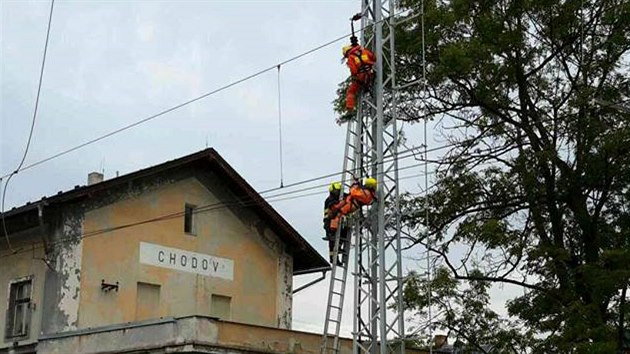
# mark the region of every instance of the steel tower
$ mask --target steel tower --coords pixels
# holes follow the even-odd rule
[[[375,177],[378,181],[377,193],[378,199],[368,210],[356,213],[346,221],[351,227],[354,255],[353,353],[404,353],[404,321],[402,303],[401,231],[399,209],[398,164],[397,160],[398,136],[396,117],[395,44],[394,40],[395,8],[393,0],[364,0],[362,4],[361,31],[361,44],[374,52],[376,59],[374,84],[371,90],[362,90],[355,120],[348,122],[342,182],[347,189],[354,178]],[[333,265],[322,348],[322,353],[338,353],[338,338],[348,265]]]

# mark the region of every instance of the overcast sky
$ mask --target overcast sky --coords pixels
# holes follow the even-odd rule
[[[350,31],[348,17],[360,10],[360,1],[59,1],[55,4],[38,114],[31,146],[25,164],[30,164],[196,97],[325,43]],[[214,148],[258,191],[280,186],[277,70],[272,71],[104,140],[20,173],[12,179],[6,197],[6,209],[84,184],[89,172],[103,170],[107,179],[199,151],[207,146]],[[338,84],[349,74],[341,61],[341,41],[281,67],[283,163],[285,185],[341,170],[346,128],[336,125],[331,103]],[[1,22],[0,175],[14,171],[22,157],[32,118],[46,31],[50,2],[0,0]],[[327,255],[327,245],[322,241],[321,216],[325,188],[320,188],[322,194],[271,203],[323,256]],[[294,329],[320,332],[323,324],[328,281],[320,283],[294,296]],[[343,333],[349,336],[351,325],[349,305],[345,310]],[[410,146],[422,144],[415,137],[419,127],[409,127]],[[409,187],[425,182],[417,178],[406,182]],[[406,176],[421,172],[419,167],[400,174]],[[296,278],[297,286],[315,277]],[[410,260],[405,269],[415,267]]]

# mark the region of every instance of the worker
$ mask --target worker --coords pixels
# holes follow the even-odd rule
[[[340,196],[342,184],[338,182],[332,182],[329,187],[329,193],[328,197],[324,200],[324,217],[323,221],[324,225],[324,229],[326,232],[326,240],[330,239],[332,234],[330,230],[330,223],[332,219],[332,210],[330,209],[335,209],[336,204],[340,203]]]
[[[324,217],[323,221],[326,234],[323,240],[327,240],[329,245],[329,258],[331,263],[333,264],[336,229],[335,231],[331,230],[330,225],[333,216],[343,203],[343,199],[347,196],[345,195],[340,198],[342,188],[342,184],[339,182],[332,182],[329,187],[329,194],[324,203]],[[343,226],[340,235],[341,240],[340,247],[341,252],[345,249],[345,241],[347,233]]]
[[[356,97],[360,90],[371,85],[374,75],[373,67],[376,61],[375,55],[369,50],[359,45],[356,37],[354,36],[350,37],[351,45],[343,47],[342,52],[351,73],[351,82],[348,88],[346,96],[346,109],[350,114],[354,111],[356,104]]]
[[[363,206],[372,204],[376,197],[376,192],[377,182],[375,178],[367,177],[362,184],[357,181],[354,182],[350,188],[350,193],[345,197],[340,205],[337,205],[333,211],[333,217],[330,223],[330,230],[334,233],[338,228],[342,217],[351,213],[359,209]]]

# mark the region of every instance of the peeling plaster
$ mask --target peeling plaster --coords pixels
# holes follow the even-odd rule
[[[55,236],[52,241],[56,245],[51,258],[56,259],[55,270],[47,280],[46,291],[51,295],[46,308],[51,311],[44,314],[46,325],[43,333],[52,333],[75,330],[80,328],[79,317],[81,269],[83,245],[82,238],[84,218],[86,212],[126,199],[142,195],[158,187],[176,182],[188,176],[184,171],[179,171],[175,174],[120,186],[102,192],[96,197],[91,196],[87,201],[72,205],[64,205],[54,233]],[[252,236],[265,246],[277,260],[277,275],[269,274],[269,281],[275,280],[277,289],[275,301],[277,328],[290,329],[292,322],[292,296],[293,256],[287,252],[285,243],[268,227],[268,223],[252,213],[240,209],[242,219],[249,228]]]
[[[65,217],[64,219],[62,236],[69,241],[62,243],[58,251],[57,270],[60,279],[59,290],[59,298],[57,306],[59,317],[64,319],[63,323],[59,323],[61,331],[74,330],[78,328],[78,315],[80,299],[80,273],[82,257],[82,249],[83,213]]]
[[[293,259],[291,255],[286,252],[281,252],[278,262],[278,293],[277,298],[278,328],[291,329],[292,321],[292,289]]]
[[[64,205],[57,220],[57,224],[53,232],[52,243],[56,246],[51,251],[50,258],[55,259],[54,271],[47,273],[45,290],[46,294],[42,324],[43,333],[55,333],[79,329],[80,286],[83,244],[82,238],[83,232],[83,224],[86,212],[126,199],[135,197],[166,184],[170,184],[187,177],[184,171],[179,171],[172,176],[160,176],[146,181],[126,184],[104,191],[96,197],[91,197],[83,203]]]
[[[279,237],[268,228],[266,223],[259,219],[250,226],[256,230],[260,238],[267,247],[273,251],[274,255],[278,258],[277,271],[277,277],[276,281],[277,287],[276,303],[277,321],[278,328],[291,329],[292,323],[292,291],[293,269],[293,256],[286,252],[286,247]]]

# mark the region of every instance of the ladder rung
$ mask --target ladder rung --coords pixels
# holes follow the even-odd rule
[[[339,292],[333,291],[332,292],[333,294],[340,295],[340,296],[344,294]]]

